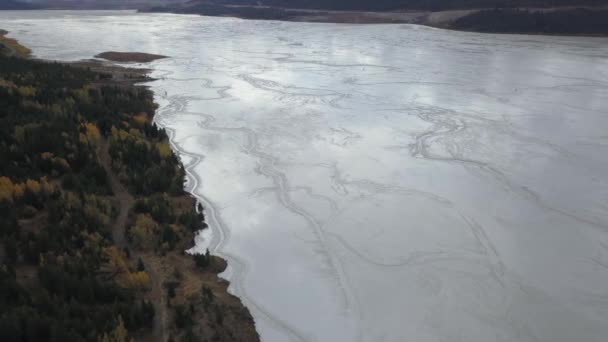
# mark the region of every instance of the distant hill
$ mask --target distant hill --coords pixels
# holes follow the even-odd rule
[[[13,10],[30,9],[34,9],[39,7],[37,6],[32,4],[14,0],[0,0],[0,10]]]
[[[21,6],[26,6],[38,8],[65,9],[141,9],[156,6],[172,6],[189,1],[187,0],[0,0],[0,8],[2,8],[2,2],[8,1],[9,2],[16,3]]]
[[[0,0],[0,8],[6,9],[13,8],[23,8],[28,3],[46,7],[81,8],[143,8],[157,6],[172,6],[184,3],[189,3],[188,8],[197,5],[212,6],[225,5],[274,7],[296,9],[342,10],[359,11],[423,10],[436,11],[444,10],[482,8],[488,9],[501,8],[535,7],[540,8],[568,6],[608,6],[608,0]]]
[[[450,28],[461,30],[483,32],[512,33],[562,34],[593,35],[608,34],[608,10],[591,10],[590,9],[576,9],[553,11],[529,11],[513,9],[495,9],[479,11],[455,20],[450,26]]]
[[[558,34],[608,35],[608,0],[0,0],[0,9],[22,9],[34,6],[57,9],[137,9],[141,11],[195,14],[211,16],[230,16],[248,19],[347,23],[412,23],[452,29],[487,32]]]
[[[248,19],[345,23],[411,23],[451,29],[483,32],[590,35],[608,35],[608,0],[193,0],[177,5],[152,7],[147,10],[154,12],[164,12],[198,14],[210,16],[230,16]]]
[[[597,6],[608,5],[608,0],[195,0],[191,2],[231,5],[266,6],[288,8],[334,10],[353,10],[380,11],[404,9],[410,9],[429,10],[433,11],[459,9],[535,7],[582,6]]]

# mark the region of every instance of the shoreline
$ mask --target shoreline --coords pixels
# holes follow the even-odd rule
[[[571,6],[549,7],[479,8],[449,9],[433,11],[408,9],[388,11],[333,10],[288,8],[264,6],[230,5],[201,5],[181,6],[177,5],[172,7],[156,7],[145,9],[138,9],[137,13],[164,13],[237,18],[247,20],[270,20],[290,22],[347,24],[367,25],[380,24],[411,24],[455,31],[496,34],[507,34],[563,36],[577,36],[604,37],[608,36],[608,25],[597,28],[604,21],[608,22],[608,6]],[[545,26],[534,27],[534,21],[540,20],[533,17],[541,15]],[[496,26],[494,22],[507,21],[508,25]],[[527,21],[523,27],[517,28],[521,20]],[[593,24],[585,22],[593,20]]]
[[[209,200],[201,196],[194,193],[196,186],[191,184],[198,184],[199,180],[189,169],[197,165],[199,161],[188,165],[184,163],[180,157],[181,153],[187,155],[187,153],[179,148],[173,139],[175,132],[171,129],[166,127],[156,119],[163,114],[159,112],[160,108],[155,100],[156,109],[151,119],[156,125],[164,131],[173,153],[179,159],[179,163],[184,171],[184,193],[193,200],[193,206],[197,208],[197,212],[204,214],[205,219],[202,221],[204,228],[192,234],[190,247],[181,253],[181,255],[172,255],[178,258],[178,263],[193,264],[191,255],[200,254],[188,252],[196,248],[196,236],[207,229],[211,229],[209,216],[213,217],[213,221],[218,222],[215,213],[215,209]],[[208,251],[212,252],[211,271],[212,276],[220,286],[220,293],[215,295],[217,297],[226,295],[234,298],[239,302],[249,318],[255,334],[255,339],[245,338],[242,341],[259,341],[259,335],[255,327],[255,322],[249,311],[249,305],[244,304],[242,299],[237,297],[228,291],[232,282],[219,275],[234,265],[229,265],[227,261],[238,262],[232,257],[223,255],[217,251],[223,240],[213,245],[216,234],[213,230],[212,239],[209,245]],[[106,67],[116,70],[121,73],[125,70],[141,70],[145,77],[134,82],[132,86],[150,88],[146,83],[156,81],[148,76],[152,69],[142,69],[119,66],[113,61],[99,63]],[[189,269],[194,270],[194,276],[198,275],[201,276],[200,271],[192,267]],[[86,61],[77,61],[72,63],[89,63]],[[134,55],[143,55],[143,53],[133,52]],[[170,58],[170,57],[163,56],[155,59]],[[224,231],[218,228],[221,232],[222,238],[224,235]],[[150,89],[153,97],[157,95]],[[237,326],[232,328],[239,330]],[[139,61],[133,61],[139,63]]]
[[[244,276],[247,272],[247,268],[242,260],[239,257],[219,251],[230,235],[230,231],[225,229],[221,219],[213,202],[203,195],[194,192],[200,180],[191,170],[201,162],[201,157],[191,154],[180,148],[174,140],[175,133],[173,129],[168,128],[158,121],[155,116],[155,122],[167,132],[172,149],[179,155],[184,155],[194,160],[187,164],[181,162],[186,173],[186,179],[185,190],[205,208],[205,221],[211,231],[211,239],[208,243],[208,250],[215,256],[217,256],[227,263],[226,269],[216,275],[218,278],[228,283],[226,290],[230,295],[237,296],[250,313],[254,308],[260,315],[268,316],[255,302],[247,293],[238,279]],[[236,291],[230,291],[231,286],[236,288]],[[222,275],[227,272],[227,276]]]
[[[533,35],[561,37],[608,37],[608,22],[608,6],[580,6],[540,7],[448,9],[435,11],[419,10],[370,11],[300,9],[263,6],[229,5],[218,5],[209,12],[190,7],[151,7],[107,8],[95,7],[91,8],[55,7],[12,10],[7,9],[1,11],[92,11],[96,12],[113,11],[141,13],[165,13],[170,14],[236,18],[246,20],[255,20],[306,23],[322,23],[368,25],[410,24],[459,32],[508,35]],[[529,21],[532,16],[541,14],[561,26],[559,31],[552,28],[518,28],[507,25],[496,29],[491,22],[501,18],[490,18],[496,14],[512,16],[514,11],[516,15],[515,20],[525,19]],[[583,24],[589,26],[598,25],[598,15],[602,26],[601,30],[588,32],[588,27],[584,29],[572,26],[562,31],[564,25],[568,25],[569,21],[584,22],[588,19],[595,22]],[[146,62],[166,56],[151,57],[144,53],[138,53],[137,59],[143,58],[141,62]],[[125,62],[116,58],[115,62]],[[554,13],[560,18],[555,19]],[[507,20],[514,20],[513,16]]]
[[[7,37],[11,32],[1,29],[0,30],[0,54],[8,56],[15,56],[19,57],[26,58],[30,56],[32,51],[27,47],[20,44],[16,39]]]
[[[238,293],[239,284],[269,317],[249,305],[263,341],[299,341],[298,336],[320,341],[372,341],[380,335],[396,342],[412,336],[418,340],[511,338],[516,339],[527,325],[540,327],[533,334],[543,340],[555,335],[593,337],[593,332],[608,333],[608,327],[580,314],[597,307],[585,301],[559,311],[572,298],[601,290],[593,263],[581,268],[577,260],[590,260],[601,250],[595,226],[604,221],[585,218],[585,209],[602,202],[602,190],[592,191],[602,170],[593,168],[602,146],[603,109],[608,109],[600,70],[606,65],[604,39],[564,38],[468,34],[408,25],[340,25],[285,23],[164,14],[150,15],[85,13],[22,13],[4,23],[20,41],[35,48],[36,55],[51,59],[81,59],[109,49],[158,52],[174,58],[146,64],[156,81],[148,83],[159,106],[154,119],[175,131],[166,133],[178,146],[199,160],[182,155],[182,165],[195,175],[184,186],[213,204],[205,208],[210,231],[220,227],[230,231],[220,249],[243,259],[246,269],[229,268],[221,276],[233,280],[229,291]],[[567,184],[571,174],[582,174],[576,203],[557,201],[552,183]],[[569,291],[569,283],[580,281],[581,287],[564,298],[551,296],[551,289]],[[508,325],[497,324],[482,317],[502,317],[505,312],[515,313]],[[562,273],[541,273],[546,263],[566,266]],[[560,241],[566,241],[578,236],[569,254],[560,253]],[[556,231],[556,240],[540,250],[531,247],[545,243],[546,234]],[[299,335],[292,338],[274,318],[286,324]],[[464,333],[444,317],[458,317]],[[581,225],[583,236],[572,230],[573,219]],[[527,291],[520,284],[538,286],[542,291]],[[521,265],[521,259],[542,261],[533,265]],[[471,159],[472,167],[462,167],[461,159]],[[528,196],[526,185],[542,198]],[[132,35],[120,35],[121,27],[130,29]],[[491,165],[494,170],[478,169],[474,165]],[[81,28],[66,36],[65,27]],[[213,223],[215,208],[222,227]],[[531,160],[530,167],[512,161]],[[496,172],[509,176],[507,184]]]
[[[227,259],[217,255],[208,255],[202,254],[207,266],[201,267],[191,251],[196,248],[195,237],[206,229],[210,229],[205,219],[200,220],[201,229],[185,235],[175,243],[186,248],[163,251],[162,253],[136,249],[132,242],[126,242],[128,224],[134,220],[133,206],[140,197],[125,188],[111,165],[113,161],[107,152],[101,152],[106,148],[100,146],[100,157],[112,184],[113,201],[121,200],[119,214],[115,226],[122,226],[118,232],[112,231],[114,245],[128,249],[127,260],[143,260],[153,288],[141,296],[154,304],[156,313],[154,329],[137,337],[161,342],[187,335],[192,329],[187,331],[173,326],[176,313],[172,312],[174,306],[190,305],[194,328],[198,330],[201,338],[215,338],[219,336],[223,339],[243,341],[260,341],[253,318],[243,301],[229,292],[230,282],[220,276],[228,267]],[[110,75],[109,79],[103,78],[94,83],[96,87],[109,86],[124,88],[145,89],[155,108],[149,115],[150,122],[158,126],[171,148],[170,154],[178,158],[178,163],[183,171],[183,194],[176,197],[169,197],[173,204],[188,212],[188,206],[204,218],[204,214],[215,209],[206,210],[209,202],[193,193],[192,182],[199,182],[187,169],[194,165],[187,165],[179,158],[180,152],[172,139],[174,132],[158,123],[157,118],[162,115],[159,111],[159,105],[155,101],[156,94],[145,84],[155,80],[149,76],[151,69],[126,67],[108,61],[84,60],[66,62],[18,56],[36,63],[46,64],[57,62],[72,68],[85,69],[102,75]],[[163,288],[177,281],[178,285],[174,288],[178,296],[171,297]],[[208,303],[203,290],[202,304],[198,303],[201,299],[200,287],[209,291],[210,296],[216,299]],[[6,55],[10,57],[16,54],[9,50],[14,46],[26,48],[11,38],[11,45]],[[209,320],[221,318],[227,322],[218,326]],[[102,146],[107,146],[111,138],[103,138]],[[199,309],[194,312],[192,308],[195,303],[197,307],[203,306],[203,312]],[[205,313],[209,304],[215,313]],[[145,55],[138,53],[128,53],[133,56]],[[6,46],[6,42],[0,41],[0,47]],[[0,31],[3,37],[8,31]],[[222,327],[228,323],[227,329]]]

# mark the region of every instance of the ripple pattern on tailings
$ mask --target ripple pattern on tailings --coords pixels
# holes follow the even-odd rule
[[[84,59],[106,50],[136,50],[172,56],[149,64],[157,81],[150,83],[159,106],[156,122],[167,129],[188,173],[186,187],[205,205],[212,235],[199,236],[200,243],[228,259],[231,288],[251,310],[264,341],[606,341],[608,314],[608,116],[608,40],[600,38],[488,35],[446,31],[410,25],[346,25],[291,23],[121,12],[32,12],[0,13],[2,26],[44,58]]]

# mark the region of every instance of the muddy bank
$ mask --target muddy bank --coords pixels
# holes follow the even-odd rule
[[[115,62],[126,63],[132,62],[135,63],[145,63],[160,59],[169,58],[166,56],[146,53],[136,52],[124,52],[108,51],[95,55],[95,58],[100,58]]]

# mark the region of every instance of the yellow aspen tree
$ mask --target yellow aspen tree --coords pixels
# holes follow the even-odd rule
[[[161,158],[165,159],[171,156],[172,155],[172,151],[170,146],[169,144],[165,142],[161,142],[156,145],[158,151],[161,157]]]
[[[104,249],[104,253],[108,260],[109,265],[116,271],[121,272],[128,272],[128,266],[126,262],[122,250],[121,252],[117,246],[111,246]]]
[[[21,183],[17,184],[14,184],[13,193],[13,198],[17,200],[22,198],[25,192],[25,184]]]
[[[49,183],[46,177],[42,177],[40,181],[40,184],[41,190],[44,195],[48,195],[52,194],[55,190],[55,188],[53,184]]]
[[[100,342],[129,342],[128,336],[128,332],[125,327],[122,319],[119,315],[115,329],[108,334],[107,333],[103,335],[103,336],[100,340]]]
[[[11,180],[7,177],[0,177],[0,200],[6,200],[12,203],[14,190],[14,185]]]
[[[133,121],[138,125],[140,126],[144,126],[144,124],[148,122],[148,118],[147,114],[142,112],[138,114],[133,117]]]
[[[154,221],[150,215],[146,214],[139,214],[136,219],[136,223],[131,229],[131,234],[134,243],[138,248],[145,249],[153,248],[155,243],[158,230],[158,224]]]
[[[27,179],[25,184],[27,190],[34,194],[40,194],[41,190],[41,186],[39,182],[35,180],[29,179]]]
[[[138,289],[145,289],[149,288],[150,282],[150,278],[148,274],[144,271],[138,271],[136,272],[130,273],[129,277],[129,281],[132,287]]]
[[[86,140],[90,143],[94,145],[98,144],[101,138],[101,135],[99,130],[95,124],[89,122],[85,122],[83,126],[85,130]]]

